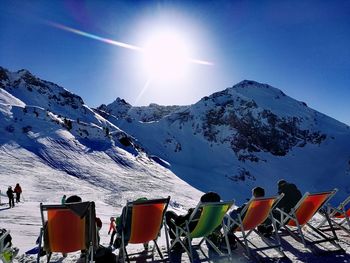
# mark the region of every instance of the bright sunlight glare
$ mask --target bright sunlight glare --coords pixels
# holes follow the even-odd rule
[[[191,62],[190,57],[190,45],[180,35],[173,32],[157,32],[149,36],[144,46],[143,55],[143,60],[142,64],[144,72],[151,78],[155,80],[180,80],[186,77]]]

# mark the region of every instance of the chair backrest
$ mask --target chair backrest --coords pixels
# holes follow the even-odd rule
[[[3,250],[9,246],[10,245],[9,241],[6,245],[5,242],[6,237],[10,234],[10,231],[9,230],[3,231],[0,230],[0,235],[1,233],[0,240],[0,253],[4,251]]]
[[[200,208],[202,210],[201,214],[195,227],[190,233],[190,237],[193,238],[204,237],[210,235],[222,222],[224,217],[227,212],[231,207],[235,201],[229,201],[227,202],[204,203],[200,203],[193,212],[193,216]]]
[[[91,214],[90,209],[95,209],[88,206],[91,202],[82,202],[81,206],[90,210],[84,216],[80,216],[65,205],[41,205],[41,210],[44,229],[44,245],[46,250],[50,252],[58,252],[67,253],[85,249],[87,249],[90,240],[94,242],[92,239],[93,235],[92,232],[94,228],[90,228],[89,225],[93,221],[86,216]],[[47,221],[44,220],[43,211],[47,211]],[[80,204],[76,204],[75,206],[80,206]]]
[[[332,215],[332,214],[330,215],[337,218],[341,218],[350,217],[350,206],[349,208],[348,205],[350,202],[350,195],[349,197],[345,199],[337,209],[339,210],[343,210],[344,208],[344,211],[347,206],[348,208],[345,212],[346,213],[343,213],[337,212]]]
[[[346,214],[342,213],[335,213],[334,217],[339,218],[345,218],[347,214],[347,217],[350,217],[350,208],[344,213]]]
[[[244,217],[242,221],[242,227],[245,231],[249,230],[254,229],[265,221],[269,215],[269,214],[273,208],[278,202],[280,200],[282,196],[275,196],[273,197],[267,197],[255,198],[251,199],[245,207],[241,212],[241,217],[244,213]],[[239,230],[242,230],[240,226],[234,230],[236,231]]]
[[[127,204],[127,209],[129,206],[132,210],[131,219],[131,229],[129,243],[135,243],[133,244],[141,243],[145,243],[149,241],[157,239],[163,222],[164,214],[167,208],[170,198],[170,197],[163,199],[156,199],[143,201],[139,201],[131,202]]]
[[[48,232],[49,244],[51,252],[62,252],[66,253],[75,251],[83,249],[86,249],[85,242],[85,218],[81,218],[73,212],[69,210],[55,209],[49,209],[48,212],[48,223],[47,228]]]
[[[297,204],[294,209],[296,217],[300,226],[302,226],[308,222],[319,210],[325,203],[329,201],[332,196],[337,192],[337,189],[334,189],[334,190],[326,192],[314,193],[305,193],[304,195],[301,199]],[[290,219],[287,224],[287,225],[292,226],[297,226],[297,222],[294,220]]]

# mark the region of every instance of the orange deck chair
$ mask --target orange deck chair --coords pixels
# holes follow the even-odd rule
[[[93,262],[93,252],[97,245],[97,232],[95,222],[95,206],[94,202],[81,202],[77,203],[73,203],[62,205],[46,205],[40,204],[40,208],[43,227],[41,228],[39,240],[39,249],[41,250],[42,238],[44,241],[44,247],[47,257],[47,262],[50,262],[50,259],[53,252],[68,253],[83,250],[87,250],[86,262]],[[37,261],[40,262],[40,257],[41,251],[39,251]],[[47,212],[47,217],[43,216],[45,211]],[[88,254],[90,257],[90,261],[88,256]]]
[[[342,250],[336,241],[338,240],[337,236],[327,214],[323,215],[328,223],[332,232],[332,236],[325,234],[309,223],[312,217],[334,196],[338,189],[333,189],[335,190],[324,192],[314,193],[310,193],[306,192],[296,205],[295,207],[291,209],[290,213],[286,213],[282,210],[278,208],[275,209],[280,212],[281,218],[276,220],[282,227],[288,231],[290,235],[297,239],[301,240],[305,247],[325,242],[331,242],[334,246],[340,250]],[[319,236],[318,240],[307,239],[304,234],[302,228],[306,225],[315,233]]]
[[[330,204],[327,204],[327,214],[333,225],[341,229],[349,234],[350,234],[350,205],[349,207],[350,200],[350,196],[342,202],[338,207],[334,207]],[[317,228],[321,228],[325,224],[327,220],[325,218],[320,224]]]
[[[284,257],[285,255],[282,249],[279,235],[278,235],[277,231],[274,231],[275,235],[275,243],[269,242],[257,231],[257,227],[263,223],[267,218],[270,218],[275,230],[276,228],[275,220],[272,215],[272,211],[281,199],[283,197],[283,193],[282,195],[272,197],[268,197],[252,198],[238,215],[236,219],[232,218],[227,214],[227,219],[223,229],[227,232],[232,232],[238,242],[247,252],[249,257],[254,256],[252,252],[256,252],[269,249],[275,249]],[[262,238],[262,241],[267,245],[263,247],[258,247],[248,238],[253,232]],[[241,232],[241,236],[236,235],[239,232]]]
[[[129,257],[126,250],[126,244],[125,237],[127,231],[130,231],[130,237],[128,241],[129,244],[142,244],[153,240],[154,244],[152,251],[152,260],[154,260],[154,249],[156,248],[159,255],[163,260],[163,256],[161,252],[157,243],[158,235],[159,237],[164,218],[164,215],[171,197],[167,197],[169,198],[136,201],[132,202],[128,202],[125,208],[125,211],[131,210],[131,213],[123,213],[122,220],[123,229],[122,230],[122,240],[121,249],[123,261],[124,263],[126,258],[129,263]],[[128,226],[128,222],[130,222],[130,226]]]

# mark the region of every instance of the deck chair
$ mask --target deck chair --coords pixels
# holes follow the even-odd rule
[[[208,258],[205,254],[201,248],[201,246],[205,240],[221,257],[226,255],[207,237],[211,234],[221,226],[223,221],[224,216],[231,207],[235,201],[227,201],[225,202],[214,202],[202,203],[201,201],[193,211],[189,219],[185,222],[184,226],[175,226],[175,239],[170,248],[171,249],[178,243],[180,243],[190,257],[190,261],[193,262],[192,240],[196,238],[201,238],[201,239],[197,246],[200,249],[204,256]],[[226,233],[224,233],[226,245],[228,249],[228,256],[231,257],[231,251]],[[198,221],[194,229],[191,232],[189,226],[194,221]],[[196,219],[197,212],[200,212],[200,217]],[[166,228],[166,233],[171,230]],[[182,241],[181,237],[184,237]],[[167,242],[169,239],[167,237]]]
[[[97,233],[95,221],[95,206],[94,202],[79,202],[60,205],[46,205],[40,204],[40,208],[43,228],[41,228],[39,238],[39,251],[37,261],[39,263],[40,259],[41,250],[44,249],[47,256],[47,262],[50,262],[50,259],[53,252],[69,253],[81,250],[85,250],[87,254],[84,262],[93,262],[93,254],[98,245],[97,238]],[[44,240],[44,246],[42,249],[42,240]],[[47,212],[47,217],[44,216],[44,212]]]
[[[274,231],[276,242],[274,243],[267,241],[259,231],[257,231],[257,227],[265,222],[268,217],[276,230],[275,220],[272,215],[272,211],[278,203],[282,198],[284,194],[278,196],[268,197],[252,198],[245,206],[242,210],[237,216],[237,218],[231,218],[228,214],[226,217],[227,219],[224,227],[226,232],[232,233],[237,241],[247,252],[249,257],[252,257],[254,252],[271,249],[275,249],[284,257],[285,255],[282,249],[281,244],[280,238],[277,232],[278,231]],[[262,247],[257,247],[252,241],[249,237],[253,232],[260,236],[262,240],[266,245]],[[240,232],[242,234],[240,237],[236,234]]]
[[[130,211],[128,212],[123,212],[121,221],[122,225],[121,252],[120,250],[119,256],[125,263],[125,259],[130,262],[126,249],[127,244],[143,244],[153,240],[154,244],[151,252],[152,254],[152,260],[154,260],[154,251],[156,247],[159,256],[163,259],[163,256],[158,246],[157,242],[162,226],[165,212],[167,208],[170,199],[170,195],[168,198],[136,201],[132,202],[128,202],[123,211]]]
[[[306,192],[304,195],[295,206],[295,207],[291,209],[290,213],[286,213],[282,210],[278,208],[275,209],[280,213],[280,217],[275,220],[293,237],[298,240],[301,240],[305,247],[310,247],[312,245],[329,242],[333,245],[340,250],[342,250],[336,241],[338,240],[337,236],[327,214],[324,214],[324,216],[329,225],[332,232],[332,236],[328,235],[328,236],[314,226],[309,223],[312,217],[334,196],[338,189],[333,189],[335,190],[324,192],[314,193],[310,193]],[[312,231],[318,235],[318,240],[311,240],[306,238],[303,231],[303,226],[307,225]]]
[[[340,229],[341,229],[349,234],[350,234],[350,205],[349,207],[350,200],[350,196],[344,200],[338,207],[334,207],[330,204],[328,202],[327,207],[327,214],[332,224]],[[325,218],[319,225],[318,228],[320,229],[324,226],[327,221]]]
[[[2,233],[2,235],[0,237],[0,260],[7,263],[8,262],[12,262],[11,256],[10,246],[10,242],[7,242],[5,245],[5,239],[10,233],[10,231],[8,229],[6,232]]]

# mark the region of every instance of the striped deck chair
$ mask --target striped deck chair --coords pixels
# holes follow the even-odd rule
[[[42,238],[44,241],[44,247],[47,257],[47,262],[50,262],[50,259],[53,252],[68,253],[86,249],[87,253],[88,253],[85,259],[85,262],[93,262],[93,253],[97,246],[97,233],[95,221],[95,206],[94,202],[81,202],[77,203],[73,203],[62,205],[46,205],[40,204],[40,208],[43,227],[41,229],[39,239],[39,250],[41,250]],[[39,263],[41,251],[39,251],[37,261]],[[47,217],[43,216],[45,211],[47,212]],[[90,261],[88,256],[88,255],[90,256]]]
[[[156,248],[159,255],[163,260],[163,256],[161,252],[157,243],[157,240],[160,235],[160,233],[164,219],[164,215],[168,205],[170,199],[170,195],[168,198],[136,201],[132,202],[128,202],[126,206],[124,211],[131,211],[131,213],[126,212],[122,214],[121,222],[123,226],[122,232],[121,249],[119,254],[119,258],[122,258],[124,263],[126,258],[129,263],[129,257],[126,250],[126,235],[130,235],[127,241],[128,244],[143,244],[153,240],[154,244],[151,252],[152,254],[152,260],[154,260],[154,249]]]
[[[340,246],[336,242],[338,239],[333,227],[327,214],[323,215],[328,223],[333,235],[332,236],[328,235],[328,236],[309,223],[312,217],[334,196],[338,189],[333,189],[335,190],[324,192],[314,193],[310,193],[306,192],[304,195],[295,206],[295,207],[291,209],[290,213],[286,213],[282,210],[278,208],[275,209],[280,212],[280,218],[276,220],[281,226],[288,231],[290,235],[296,239],[301,240],[305,247],[325,242],[329,242],[333,245],[340,250],[342,250]],[[315,233],[319,236],[319,240],[314,240],[306,239],[302,228],[306,225]]]
[[[7,263],[8,262],[12,262],[10,251],[10,243],[5,244],[5,239],[10,233],[10,231],[8,229],[6,232],[2,233],[2,235],[0,237],[0,260]]]
[[[215,231],[222,224],[224,216],[231,207],[235,201],[227,201],[225,202],[214,202],[202,203],[201,201],[193,211],[188,221],[186,221],[184,227],[176,226],[176,233],[174,233],[176,237],[170,248],[171,250],[178,242],[185,249],[190,258],[190,261],[193,262],[192,240],[196,238],[201,238],[200,243],[195,247],[198,247],[204,255],[204,256],[208,258],[200,247],[205,240],[220,256],[225,256],[213,242],[209,239],[207,237]],[[229,257],[231,257],[231,252],[226,233],[224,233]],[[195,227],[191,232],[189,229],[189,224],[195,221],[198,221]],[[201,211],[199,219],[195,219],[196,215],[198,211]],[[181,237],[185,237],[182,241]],[[171,230],[166,230],[167,232]]]
[[[349,234],[350,234],[350,205],[349,207],[350,200],[350,196],[342,202],[338,207],[334,207],[330,204],[327,204],[327,214],[333,225],[341,229]],[[325,219],[319,224],[318,228],[322,229],[320,228],[328,221]]]
[[[268,241],[262,235],[257,229],[258,226],[264,223],[267,218],[270,218],[275,230],[276,228],[275,220],[272,215],[272,211],[276,206],[283,196],[284,194],[278,195],[280,196],[252,198],[245,206],[242,210],[237,216],[237,218],[232,218],[227,214],[227,220],[224,227],[227,232],[231,232],[235,237],[238,242],[247,252],[249,257],[252,257],[254,252],[270,249],[275,249],[284,257],[285,255],[282,249],[280,239],[277,231],[274,231],[275,235],[275,243]],[[266,246],[262,247],[258,247],[248,238],[253,232],[261,237]],[[241,237],[236,234],[240,232],[242,235]],[[248,245],[251,244],[252,246]]]

